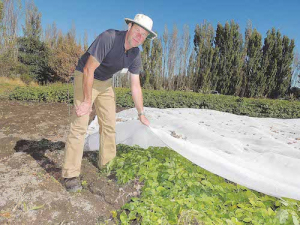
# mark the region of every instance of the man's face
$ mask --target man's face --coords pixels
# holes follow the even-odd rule
[[[129,45],[130,48],[139,46],[139,45],[143,44],[143,43],[147,37],[149,33],[149,32],[144,29],[141,27],[135,24],[129,24],[128,32],[127,37],[127,41]]]

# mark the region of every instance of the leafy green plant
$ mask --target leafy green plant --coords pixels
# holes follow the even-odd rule
[[[165,91],[143,90],[144,106],[159,108],[188,108],[209,109],[241,115],[245,115],[255,117],[293,118],[300,118],[300,102],[298,101],[277,100],[265,99],[242,98],[233,96],[223,95],[203,94],[199,93],[175,91]],[[51,102],[73,102],[73,86],[70,84],[55,83],[47,86],[29,87],[18,87],[10,93],[9,98],[12,99],[26,101]],[[115,88],[116,98],[116,105],[127,108],[134,107],[134,104],[131,95],[130,89],[126,88]]]
[[[15,90],[10,93],[9,98],[12,99],[24,101],[50,102],[68,102],[72,103],[73,101],[73,88],[71,84],[54,83],[56,84],[54,84],[49,85],[45,86],[29,87],[19,87],[15,88]]]
[[[87,180],[86,182],[85,180],[81,182],[81,184],[84,188],[88,186]]]
[[[205,170],[189,161],[175,152],[167,148],[163,148],[151,147],[146,150],[138,147],[132,147],[124,145],[118,145],[117,157],[107,166],[108,173],[114,172],[119,183],[122,184],[138,179],[139,183],[143,186],[140,197],[133,197],[129,203],[125,204],[118,213],[118,218],[122,224],[129,224],[133,222],[140,224],[255,224],[268,224],[272,225],[281,224],[299,224],[300,214],[299,210],[300,202],[289,199],[280,199],[263,194],[234,183],[227,183],[224,179]],[[114,212],[114,219],[116,216],[116,212]]]

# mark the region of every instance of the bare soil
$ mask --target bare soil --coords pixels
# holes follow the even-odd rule
[[[63,161],[65,143],[69,128],[70,116],[73,107],[66,104],[57,103],[53,104],[24,102],[0,100],[0,224],[95,224],[109,220],[111,224],[115,224],[111,216],[111,211],[120,209],[120,207],[130,200],[131,196],[137,191],[134,184],[130,183],[123,186],[118,185],[114,177],[98,170],[96,166],[97,152],[85,152],[83,157],[82,170],[80,178],[84,187],[80,193],[69,193],[65,190],[61,176],[61,168]],[[123,110],[119,108],[117,111]]]

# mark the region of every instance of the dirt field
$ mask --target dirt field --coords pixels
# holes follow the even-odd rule
[[[130,196],[136,191],[134,183],[123,186],[119,186],[112,176],[108,178],[104,173],[100,173],[95,165],[97,156],[95,152],[85,153],[83,158],[81,179],[85,188],[79,193],[72,194],[67,192],[64,188],[61,176],[61,167],[63,159],[65,143],[69,127],[70,118],[69,113],[74,109],[66,104],[56,104],[34,103],[0,100],[0,224],[96,224],[111,218],[111,211],[119,209],[125,203],[130,200]]]

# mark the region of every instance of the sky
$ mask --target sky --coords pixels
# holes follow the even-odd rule
[[[229,0],[225,1],[219,0],[187,0],[183,1],[169,0],[130,1],[112,0],[108,1],[96,0],[83,1],[85,0],[53,0],[49,1],[43,0],[35,0],[35,4],[42,15],[42,25],[44,29],[50,24],[56,22],[57,28],[62,30],[65,34],[75,23],[77,36],[83,40],[85,30],[88,35],[88,43],[91,44],[95,37],[102,32],[108,29],[115,29],[122,30],[127,29],[123,18],[128,18],[133,19],[136,14],[141,13],[147,15],[152,18],[154,23],[153,28],[161,38],[166,24],[170,33],[175,23],[181,33],[185,24],[189,26],[191,37],[193,37],[196,24],[200,24],[205,20],[213,25],[215,30],[218,23],[224,24],[228,21],[234,20],[240,27],[240,31],[243,35],[249,19],[252,23],[253,28],[255,28],[265,37],[267,31],[273,27],[280,30],[283,35],[295,40],[297,50],[300,51],[300,18],[299,14],[300,4],[300,0]]]

